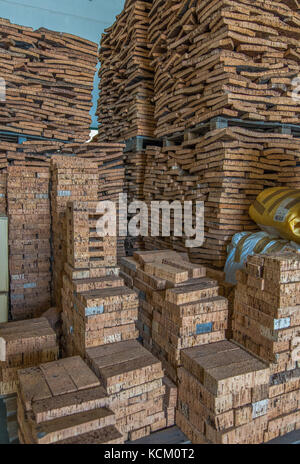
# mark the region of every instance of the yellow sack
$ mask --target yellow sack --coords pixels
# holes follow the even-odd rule
[[[250,216],[258,225],[261,229],[271,235],[283,238],[295,242],[300,243],[300,190],[293,190],[284,187],[265,189],[257,198],[253,205],[250,208]]]

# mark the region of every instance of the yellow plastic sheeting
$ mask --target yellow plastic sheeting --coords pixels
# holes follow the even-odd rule
[[[261,229],[274,237],[275,236],[299,243],[300,243],[300,190],[294,190],[282,187],[276,188],[266,189],[259,195],[254,203],[250,208],[249,212],[251,217],[258,225]]]

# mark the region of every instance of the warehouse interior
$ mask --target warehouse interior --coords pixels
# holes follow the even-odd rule
[[[171,445],[300,444],[300,4],[298,0],[109,0],[0,0],[0,444]]]

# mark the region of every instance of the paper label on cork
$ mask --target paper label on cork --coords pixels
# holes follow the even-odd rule
[[[114,343],[121,342],[122,338],[121,334],[116,334],[112,335],[105,337],[105,343],[109,344],[110,343]]]
[[[196,334],[198,335],[206,333],[210,333],[212,332],[213,324],[211,323],[206,323],[202,324],[197,324],[196,329]]]
[[[24,289],[32,289],[37,287],[37,284],[35,283],[28,283],[23,285]]]
[[[12,295],[10,296],[11,300],[24,300],[24,295],[22,294],[14,294],[16,295]]]
[[[262,416],[266,415],[268,411],[268,408],[269,400],[267,399],[252,404],[252,418],[255,419]]]
[[[6,343],[5,338],[4,340],[1,336],[0,338],[0,362],[5,362],[6,360]]]
[[[71,196],[71,191],[66,191],[60,190],[62,191],[58,191],[58,196],[60,197],[64,197]]]
[[[25,274],[19,274],[15,275],[11,275],[11,280],[24,280],[25,278]]]
[[[275,319],[274,322],[274,330],[280,330],[285,329],[290,327],[291,323],[291,320],[288,316],[287,318]]]
[[[85,310],[85,316],[89,316],[103,314],[104,312],[104,305],[99,305],[99,306],[87,308]]]

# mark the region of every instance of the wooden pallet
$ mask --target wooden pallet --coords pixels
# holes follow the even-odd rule
[[[161,146],[162,143],[161,140],[153,138],[141,136],[136,136],[136,137],[126,140],[125,143],[126,147],[124,151],[125,153],[130,152],[135,152],[145,150],[147,146],[153,146],[151,145],[157,146]]]

